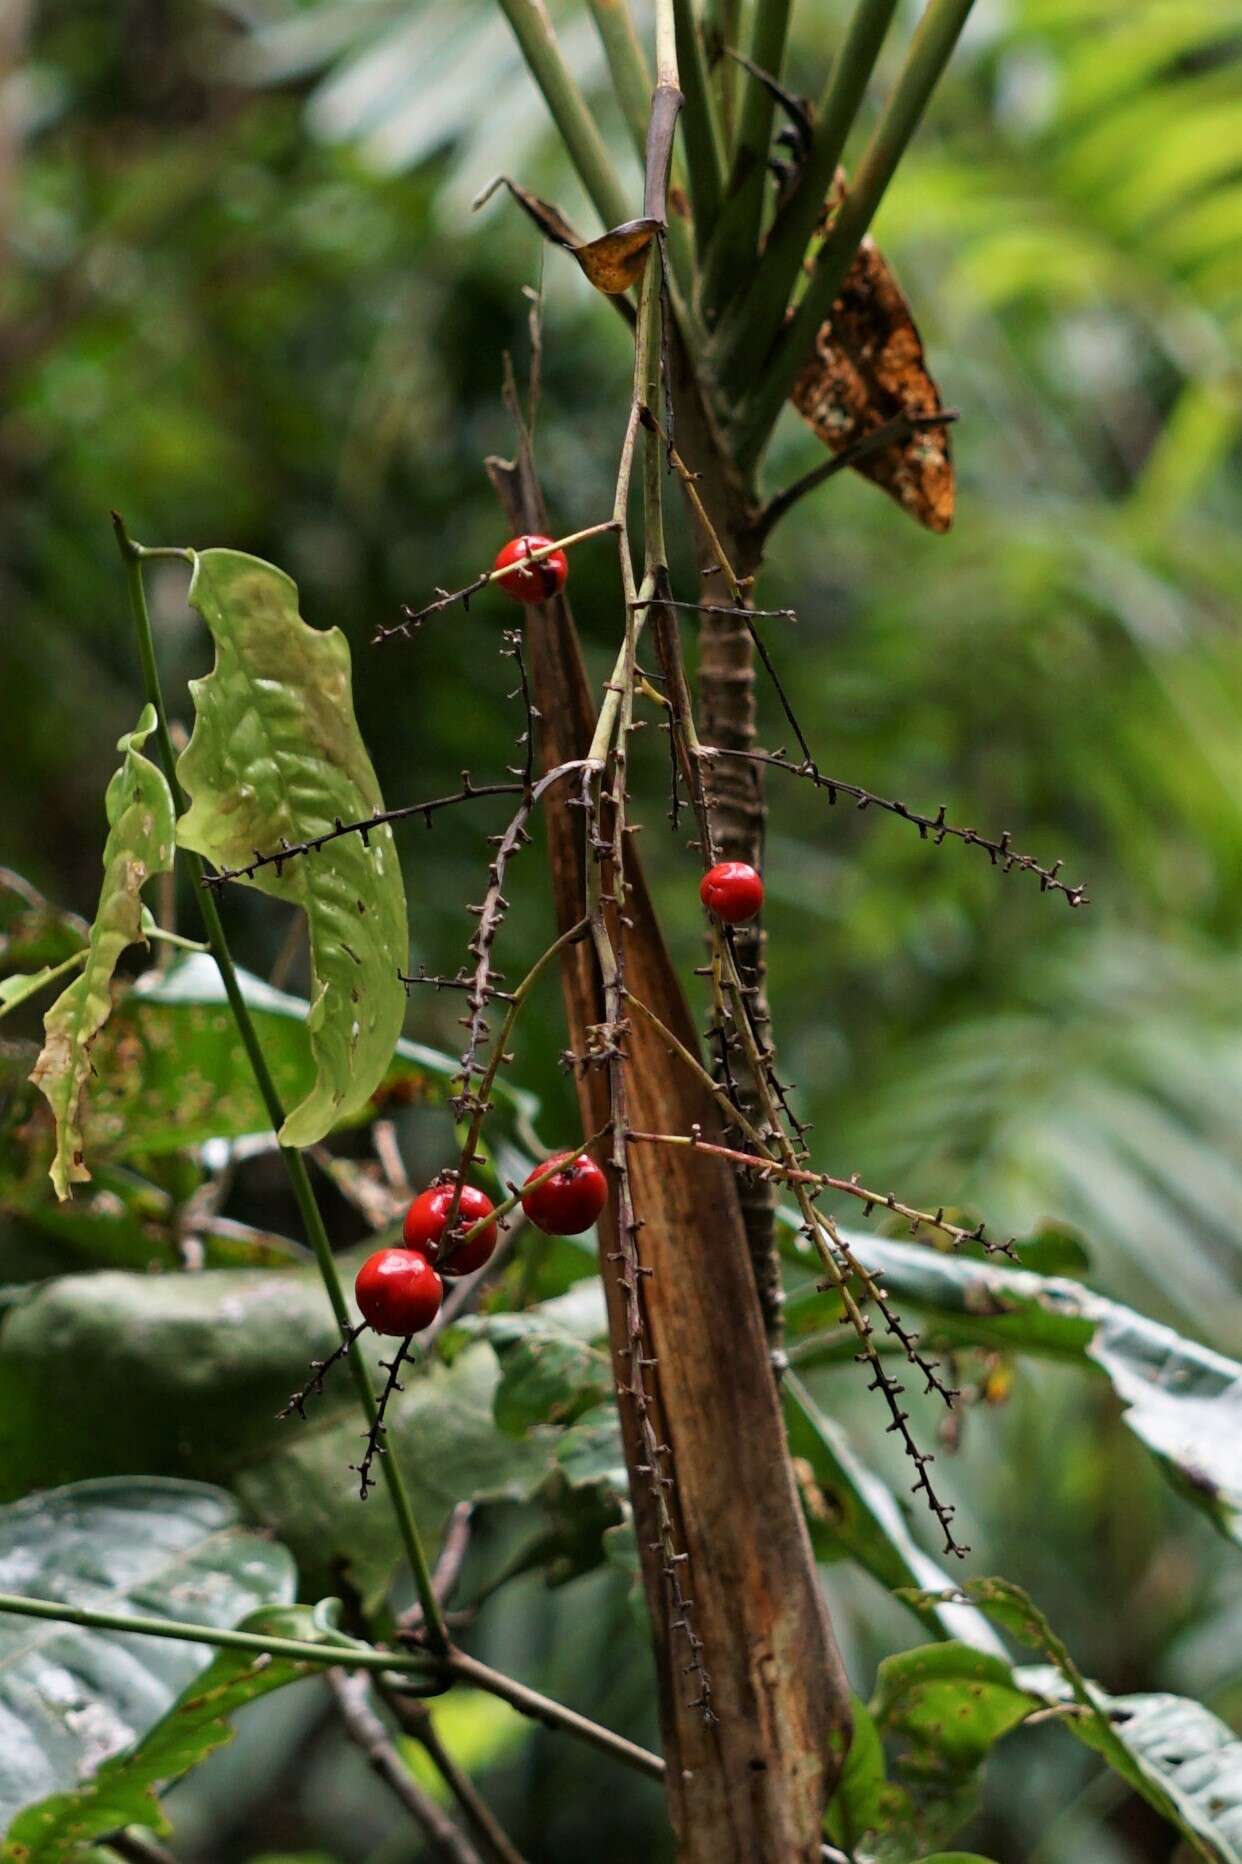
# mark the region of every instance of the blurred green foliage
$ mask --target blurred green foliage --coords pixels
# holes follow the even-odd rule
[[[1055,1216],[1083,1233],[1095,1286],[1230,1352],[1242,1340],[1242,993],[1235,934],[1242,905],[1242,491],[1238,471],[1242,370],[1242,68],[1236,23],[1206,0],[1000,0],[979,13],[876,229],[913,302],[946,403],[958,408],[959,519],[946,540],[925,535],[863,483],[836,479],[777,532],[761,591],[800,614],[768,637],[825,770],[997,832],[1086,883],[1093,904],[1078,913],[970,849],[924,845],[906,826],[773,782],[767,864],[772,992],[779,1045],[813,1119],[818,1163],[1027,1232]],[[306,618],[350,637],[359,719],[390,803],[431,796],[510,762],[520,722],[498,636],[510,615],[489,595],[404,642],[368,650],[374,624],[489,561],[504,531],[480,461],[511,438],[498,398],[505,350],[525,367],[529,287],[543,280],[545,349],[538,450],[555,518],[569,530],[606,512],[629,368],[622,326],[509,206],[468,214],[474,186],[506,167],[591,224],[494,9],[483,0],[207,7],[198,0],[65,0],[36,10],[5,86],[0,148],[0,339],[2,857],[66,908],[89,913],[97,887],[104,784],[142,697],[107,513],[117,505],[142,541],[250,549],[296,577]],[[967,1517],[974,1572],[1003,1571],[1028,1587],[1108,1690],[1182,1689],[1236,1720],[1242,1709],[1241,1590],[1231,1549],[1165,1490],[1104,1389],[1063,1368],[989,1368],[989,1398],[939,1468]],[[187,1860],[302,1854],[394,1864],[414,1854],[301,1687],[262,1709],[263,1741],[240,1741],[180,1790],[172,1807]],[[1007,1864],[1133,1864],[1169,1856],[1167,1832],[1043,1730],[992,1763],[971,1842]],[[487,1792],[527,1853],[548,1860],[661,1856],[660,1796],[536,1732],[503,1740],[492,1706],[463,1747],[485,1755]],[[629,1635],[623,1576],[597,1572],[550,1595],[524,1578],[482,1622],[488,1657],[617,1726],[651,1737],[646,1659]],[[452,972],[461,958],[492,821],[479,812],[401,831],[415,962]],[[700,957],[693,859],[664,826],[662,745],[650,732],[635,761],[644,853],[686,972]],[[912,1625],[866,1578],[837,1566],[827,1581],[857,1689]],[[189,722],[183,682],[210,662],[178,565],[156,565],[149,586],[173,714]],[[593,670],[603,676],[619,626],[613,564],[604,542],[575,553],[571,591]],[[517,1074],[547,1102],[546,1131],[570,1118],[554,986],[527,1026]],[[304,963],[258,900],[228,899],[241,961],[304,989]],[[515,973],[546,939],[550,906],[536,849],[516,868],[504,951]],[[845,1372],[818,1372],[813,1389],[900,1490],[906,1481]],[[794,83],[815,91],[844,9],[808,0],[795,10]],[[409,1009],[407,1034],[454,1051],[459,1005],[426,992]],[[815,460],[814,441],[790,418],[767,465],[776,486]],[[262,1176],[230,1215],[293,1230],[278,1190]],[[560,5],[574,62],[590,79],[599,61],[582,9]],[[763,741],[784,736],[774,699],[763,695]]]

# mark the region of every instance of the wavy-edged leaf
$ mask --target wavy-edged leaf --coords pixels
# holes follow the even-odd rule
[[[135,1824],[165,1835],[173,1829],[160,1806],[159,1793],[233,1738],[229,1717],[244,1705],[315,1672],[319,1666],[287,1657],[223,1649],[133,1748],[106,1760],[92,1778],[74,1790],[59,1793],[25,1809],[11,1825],[2,1856],[13,1864],[59,1864],[80,1845]],[[243,1617],[238,1628],[254,1634],[328,1643],[310,1606],[264,1607]]]
[[[894,1299],[934,1317],[933,1336],[1072,1361],[1104,1373],[1122,1402],[1126,1424],[1149,1449],[1169,1478],[1231,1538],[1242,1543],[1242,1364],[1069,1279],[1051,1277],[854,1232],[848,1239],[866,1266],[881,1273]]]
[[[59,1198],[69,1197],[71,1184],[88,1181],[81,1127],[84,1097],[91,1070],[91,1049],[111,1010],[111,981],[119,956],[129,945],[142,940],[141,891],[149,877],[171,870],[175,848],[173,799],[164,775],[140,750],[155,727],[154,707],[146,706],[134,731],[117,741],[124,760],[107,787],[106,808],[109,831],[103,855],[104,876],[84,970],[51,1006],[45,1018],[45,1044],[31,1076],[49,1102],[57,1123],[57,1143],[50,1174]]]
[[[297,1585],[293,1562],[286,1549],[242,1524],[233,1498],[199,1483],[144,1478],[100,1479],[42,1492],[0,1510],[0,1590],[71,1604],[230,1627],[259,1606],[291,1601]],[[18,1809],[73,1786],[148,1730],[211,1659],[206,1646],[0,1615],[0,1820],[6,1823]]]
[[[222,868],[245,865],[255,854],[324,833],[338,820],[359,819],[383,808],[379,786],[354,717],[349,648],[340,630],[315,631],[298,614],[296,586],[283,572],[255,558],[228,549],[198,554],[188,597],[214,635],[216,658],[212,674],[191,684],[197,717],[191,741],[179,760],[178,775],[192,802],[178,826],[178,840]],[[398,976],[407,946],[404,888],[391,829],[382,824],[366,836],[342,836],[315,855],[255,873],[247,883],[306,911],[313,992],[307,1025],[316,1072],[313,1086],[287,1116],[280,1138],[285,1145],[308,1146],[367,1101],[387,1069],[403,1018],[405,995]]]
[[[135,1153],[152,1155],[214,1140],[230,1140],[270,1132],[270,1124],[230,1010],[215,960],[194,954],[163,973],[147,972],[121,1002],[95,1054],[98,1081],[92,1095],[88,1132],[92,1145],[120,1158]],[[281,1098],[289,1106],[314,1091],[315,1063],[307,1000],[280,991],[248,972],[237,974]],[[439,1051],[403,1038],[395,1040],[369,1102],[360,1104],[347,1119],[361,1120],[385,1105],[446,1102],[459,1062]],[[533,1096],[499,1081],[494,1098],[524,1132],[538,1105]]]
[[[842,1428],[823,1413],[794,1371],[787,1371],[782,1383],[787,1434],[816,1556],[825,1561],[848,1555],[890,1591],[913,1585],[930,1590],[947,1581],[942,1568],[915,1543],[897,1500],[884,1483],[856,1457]],[[919,1611],[941,1635],[994,1655],[1003,1655],[1003,1647],[983,1615],[968,1605],[938,1602]]]

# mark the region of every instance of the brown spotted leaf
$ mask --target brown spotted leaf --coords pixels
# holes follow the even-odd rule
[[[572,254],[591,285],[609,295],[621,295],[630,289],[641,277],[647,252],[662,223],[653,218],[640,218],[618,225],[593,240],[584,241],[557,208],[506,176],[498,177],[474,202],[476,209],[502,184],[533,221],[545,238]]]
[[[919,422],[942,407],[938,388],[927,368],[922,341],[903,293],[882,253],[869,237],[862,242],[831,315],[819,329],[814,354],[795,382],[790,399],[820,439],[837,454],[844,452],[904,414]],[[947,424],[924,425],[860,458],[854,468],[893,497],[918,523],[939,534],[949,530],[954,513],[955,483]]]

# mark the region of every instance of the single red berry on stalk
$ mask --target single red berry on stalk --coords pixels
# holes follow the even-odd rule
[[[375,1253],[364,1263],[356,1278],[355,1297],[365,1320],[379,1333],[404,1336],[420,1331],[430,1325],[440,1309],[443,1291],[441,1278],[424,1255],[409,1249],[387,1248]]]
[[[700,897],[703,903],[717,918],[730,925],[742,923],[756,916],[762,907],[764,896],[763,882],[758,872],[748,864],[737,861],[725,861],[715,865],[705,874],[700,886]]]
[[[521,1203],[526,1216],[539,1230],[552,1235],[577,1235],[590,1228],[609,1200],[605,1173],[594,1160],[584,1155],[574,1158],[568,1153],[558,1153],[534,1169],[526,1183],[563,1159],[570,1161],[563,1168],[522,1194]]]
[[[512,539],[504,545],[495,558],[493,570],[503,570],[515,566],[509,573],[499,578],[499,586],[518,602],[529,605],[546,601],[564,589],[568,574],[568,562],[564,550],[554,550],[536,562],[525,563],[531,553],[551,544],[553,540],[540,534],[523,534]]]
[[[441,1265],[438,1260],[441,1240],[447,1226],[456,1187],[452,1182],[424,1190],[409,1206],[404,1220],[403,1237],[408,1248],[419,1252],[438,1267],[444,1278],[458,1278],[479,1269],[490,1259],[498,1241],[498,1228],[495,1222],[486,1225],[467,1242],[455,1246]],[[465,1232],[492,1212],[493,1201],[479,1188],[467,1184],[462,1186],[454,1229]]]

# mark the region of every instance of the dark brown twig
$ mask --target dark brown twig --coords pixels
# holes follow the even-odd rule
[[[943,804],[934,817],[923,813],[896,799],[887,799],[864,788],[823,774],[814,763],[797,763],[782,754],[699,745],[695,755],[705,760],[732,758],[777,768],[809,781],[827,793],[830,806],[835,804],[838,794],[852,798],[861,811],[873,807],[914,824],[922,839],[932,838],[938,846],[947,838],[984,849],[993,865],[1008,873],[1015,868],[1039,878],[1041,891],[1062,893],[1071,909],[1090,903],[1083,884],[1071,886],[1059,878],[1061,859],[1047,866],[1013,848],[1009,830],[997,838],[947,822]]]
[[[387,1432],[386,1414],[391,1398],[405,1389],[399,1379],[398,1374],[410,1351],[413,1335],[408,1335],[401,1341],[391,1361],[379,1361],[388,1374],[377,1405],[375,1416],[366,1434],[366,1448],[360,1464],[349,1466],[358,1474],[360,1499],[365,1501],[371,1488],[375,1486],[375,1480],[371,1473],[374,1460],[387,1454],[385,1439]]]
[[[371,1686],[367,1676],[338,1669],[327,1671],[327,1680],[348,1736],[362,1750],[374,1772],[405,1807],[437,1855],[448,1864],[483,1864],[479,1854],[440,1806],[413,1778],[371,1703]]]
[[[295,1413],[304,1421],[306,1417],[305,1405],[310,1398],[322,1394],[326,1375],[336,1363],[346,1357],[361,1333],[366,1330],[367,1323],[363,1322],[352,1328],[330,1355],[322,1360],[311,1360],[311,1377],[300,1390],[292,1395],[288,1403],[276,1414],[278,1419],[283,1419]]]

